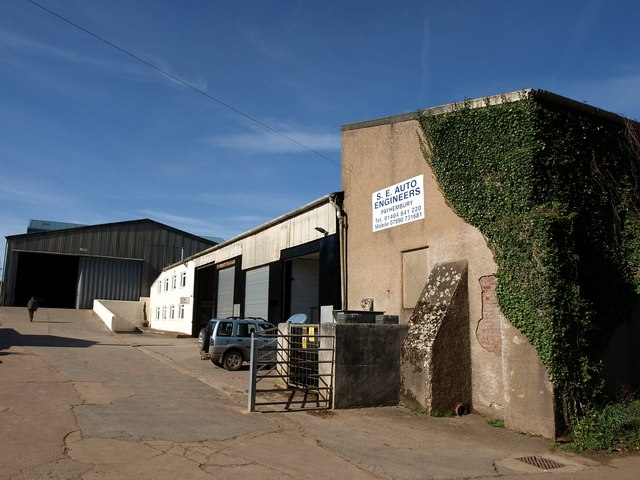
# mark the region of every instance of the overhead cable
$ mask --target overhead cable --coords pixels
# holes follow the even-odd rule
[[[205,91],[174,75],[118,45],[96,34],[33,0],[25,0],[62,21],[85,33],[154,70],[163,75],[203,96],[212,101],[217,103],[239,115],[260,126],[272,133],[281,137],[324,159],[341,167],[341,164],[327,156],[309,147],[277,129],[247,114],[227,103],[209,94]]]

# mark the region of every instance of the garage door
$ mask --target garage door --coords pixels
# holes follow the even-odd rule
[[[245,304],[245,316],[250,317],[259,317],[264,319],[268,319],[268,305],[269,283],[269,266],[246,271]]]
[[[223,318],[233,316],[234,311],[233,306],[234,296],[235,266],[227,268],[218,271],[217,309],[216,312],[216,317]]]

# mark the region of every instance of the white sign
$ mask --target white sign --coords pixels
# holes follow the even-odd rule
[[[374,232],[419,220],[424,218],[424,198],[423,175],[417,176],[373,193],[372,196],[372,226]]]

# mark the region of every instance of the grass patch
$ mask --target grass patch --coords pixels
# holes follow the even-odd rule
[[[438,411],[433,411],[431,414],[432,417],[445,418],[453,417],[454,416],[453,412],[449,411],[440,412]]]
[[[500,419],[488,419],[487,422],[488,425],[495,428],[504,428],[505,426],[504,420]]]
[[[617,451],[640,451],[640,400],[621,402],[607,405],[600,410],[594,409],[584,415],[577,423],[573,431],[573,442],[567,445],[568,449],[579,452],[590,451],[606,451],[610,452]]]

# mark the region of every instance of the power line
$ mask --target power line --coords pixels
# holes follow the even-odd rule
[[[326,160],[342,168],[342,165],[329,157],[307,146],[275,128],[243,112],[229,104],[211,95],[204,91],[159,67],[118,45],[96,34],[33,0],[27,0],[28,2],[62,21],[85,33],[154,70],[163,75],[190,89],[212,101],[217,103],[239,115],[260,126],[274,134],[279,136]]]

